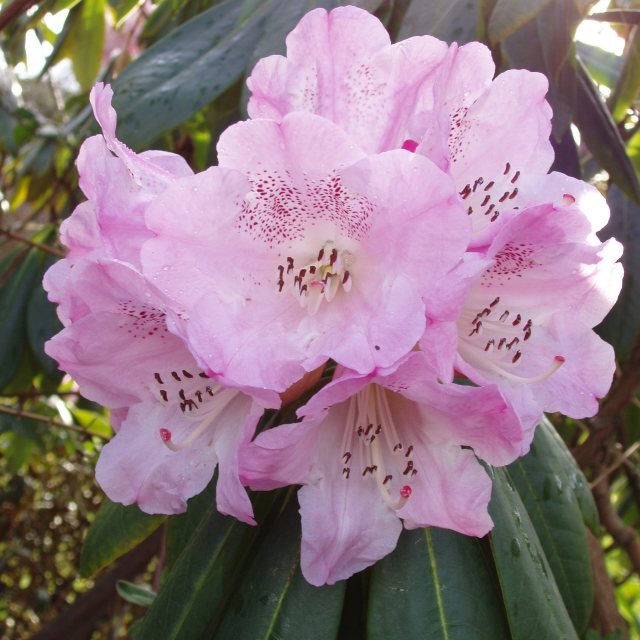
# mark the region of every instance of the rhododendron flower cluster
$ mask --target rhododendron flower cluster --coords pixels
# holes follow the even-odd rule
[[[218,144],[219,165],[195,175],[179,156],[157,150],[136,154],[118,140],[110,86],[96,85],[90,99],[103,133],[84,141],[78,160],[81,187],[87,198],[63,225],[62,239],[69,253],[46,274],[45,285],[65,326],[46,349],[77,381],[84,395],[110,408],[116,435],[102,450],[96,476],[109,498],[154,513],[177,513],[209,482],[218,464],[217,505],[221,512],[254,523],[246,486],[258,491],[297,484],[302,522],[302,573],[319,586],[349,577],[392,551],[402,528],[440,526],[481,537],[493,527],[488,510],[492,482],[480,462],[504,466],[527,452],[543,411],[561,411],[575,418],[593,415],[613,376],[613,350],[592,331],[615,302],[621,284],[620,245],[614,239],[601,244],[596,235],[609,218],[606,203],[595,187],[549,170],[553,157],[546,78],[530,71],[509,71],[497,76],[488,49],[476,42],[460,47],[424,35],[392,45],[382,23],[361,9],[345,7],[309,12],[287,38],[287,55],[261,59],[248,79],[250,119],[227,128]],[[280,395],[306,375],[326,368],[333,378],[297,410],[300,421],[255,432],[263,411],[281,405]]]

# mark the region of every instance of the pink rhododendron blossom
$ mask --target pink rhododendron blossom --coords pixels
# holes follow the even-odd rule
[[[493,527],[487,509],[492,483],[474,454],[495,465],[505,465],[517,458],[529,444],[516,416],[494,385],[481,388],[439,383],[424,354],[412,353],[392,368],[363,376],[343,369],[334,380],[320,391],[299,412],[304,418],[302,423],[283,425],[260,434],[241,454],[241,476],[254,489],[269,489],[289,484],[304,484],[298,494],[302,519],[302,571],[313,585],[332,584],[370,565],[394,549],[404,521],[405,528],[432,526],[445,527],[468,535],[483,536]]]
[[[79,383],[83,395],[120,412],[118,434],[103,448],[96,471],[98,481],[111,500],[126,504],[137,503],[142,510],[152,513],[176,513],[186,509],[186,499],[200,492],[212,477],[216,464],[220,464],[217,497],[218,509],[252,523],[251,504],[238,479],[237,451],[241,443],[251,438],[265,405],[277,406],[277,395],[261,391],[234,388],[214,374],[201,371],[180,339],[168,332],[161,302],[131,265],[113,261],[65,260],[53,266],[44,278],[52,299],[61,301],[61,316],[67,326],[46,344],[46,352]]]
[[[518,197],[521,178],[546,174],[553,160],[553,151],[549,141],[551,110],[544,98],[549,84],[543,75],[523,70],[510,70],[493,79],[495,67],[488,48],[476,42],[461,46],[447,44],[429,36],[416,37],[391,45],[383,25],[371,14],[355,7],[339,7],[330,12],[320,8],[309,12],[287,38],[287,56],[272,56],[259,61],[248,80],[251,96],[248,109],[251,117],[281,119],[290,113],[299,111],[319,114],[335,122],[358,144],[371,153],[400,148],[428,156],[455,179],[461,199],[478,233],[502,213],[522,206],[522,196]]]
[[[468,243],[470,227],[448,177],[424,157],[398,150],[367,157],[336,124],[316,115],[297,113],[286,116],[282,121],[256,120],[235,124],[224,132],[217,147],[221,166],[173,183],[146,210],[146,225],[158,235],[143,246],[143,271],[175,304],[175,331],[182,335],[205,368],[218,371],[243,384],[281,390],[330,358],[361,373],[392,364],[412,349],[425,331],[426,306],[435,283],[460,259]]]
[[[526,421],[533,425],[539,421],[542,411],[559,411],[576,418],[593,415],[597,411],[598,401],[610,387],[615,365],[613,349],[592,331],[592,327],[600,323],[617,298],[622,282],[622,267],[618,262],[623,247],[614,239],[601,244],[594,233],[609,217],[606,202],[596,189],[579,181],[565,177],[563,181],[566,192],[562,203],[531,207],[502,226],[482,254],[493,262],[471,285],[458,321],[459,343],[458,369],[480,384],[488,381],[498,383],[503,391],[518,407]]]

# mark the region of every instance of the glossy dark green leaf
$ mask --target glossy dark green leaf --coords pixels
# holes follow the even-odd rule
[[[413,0],[406,13],[401,27],[398,34],[398,41],[416,35],[431,35],[448,42],[456,41],[461,44],[477,39],[480,26],[480,14],[481,0],[431,0],[427,3],[420,0]]]
[[[496,567],[513,640],[539,640],[543,638],[569,640],[577,640],[578,636],[563,601],[533,524],[507,470],[503,469],[492,469],[493,489],[489,510],[495,525],[490,537]]]
[[[114,103],[119,115],[119,134],[131,146],[140,146],[182,122],[214,99],[242,75],[261,34],[273,0],[265,0],[247,16],[243,11],[244,3],[233,0],[226,0],[185,23],[148,49],[125,69],[114,83]]]
[[[566,607],[576,629],[580,634],[585,630],[591,614],[594,596],[588,540],[572,480],[579,472],[574,462],[570,467],[564,458],[554,450],[558,445],[557,439],[552,439],[547,427],[538,428],[529,453],[509,466],[508,471],[532,521]]]
[[[374,566],[371,573],[367,633],[367,640],[385,640],[389,638],[420,638],[426,640],[497,640],[510,638],[509,631],[491,560],[484,551],[482,541],[442,529],[431,528],[403,532],[395,551]]]
[[[136,640],[182,640],[188,638],[200,638],[209,625],[213,625],[222,613],[235,585],[242,573],[243,567],[260,527],[252,527],[219,513],[213,500],[168,574],[156,599],[136,631]],[[256,520],[262,522],[274,498],[272,492],[257,495],[254,505]]]
[[[577,97],[574,115],[575,121],[586,144],[596,160],[609,174],[613,181],[633,200],[640,203],[640,185],[636,171],[628,155],[623,141],[615,123],[596,87],[582,64],[579,60],[576,71],[577,83]]]
[[[181,553],[188,543],[201,521],[207,513],[215,499],[216,474],[204,491],[188,500],[187,510],[183,513],[172,516],[167,522],[166,567],[170,570]]]
[[[330,640],[336,637],[340,623],[345,587],[345,581],[318,589],[305,581],[300,569],[300,517],[294,496],[283,512],[269,528],[264,538],[252,552],[253,560],[244,573],[241,583],[230,599],[221,622],[213,634],[206,636],[218,640],[232,639],[239,640]]]
[[[553,459],[553,464],[557,471],[563,476],[574,494],[585,524],[590,528],[593,533],[598,534],[600,526],[597,508],[587,480],[583,473],[578,466],[573,456],[552,424],[545,417],[537,429],[537,440],[544,449],[546,455]]]
[[[490,42],[495,45],[516,31],[529,21],[533,19],[551,0],[497,0],[489,20],[488,33]]]
[[[80,574],[85,577],[91,577],[101,569],[107,566],[143,541],[164,522],[167,516],[145,514],[135,505],[125,506],[112,502],[105,498],[96,515],[95,519],[90,528],[83,546],[80,559]]]
[[[616,122],[620,122],[625,118],[627,111],[637,98],[640,87],[640,29],[635,29],[632,33],[627,43],[624,55],[624,63],[617,83],[608,101],[608,105],[613,118]]]
[[[640,327],[640,206],[633,202],[616,186],[612,184],[607,195],[607,201],[611,210],[610,221],[600,234],[602,239],[614,237],[624,244],[625,250],[621,260],[625,271],[622,290],[615,305],[598,329],[598,333],[613,346],[618,357],[623,360],[629,355]]]
[[[15,267],[10,260],[4,267],[14,269],[0,289],[0,325],[2,329],[0,336],[0,389],[4,388],[11,380],[17,371],[27,344],[26,320],[25,316],[28,301],[34,286],[40,274],[41,256],[38,251],[32,249],[20,263]]]

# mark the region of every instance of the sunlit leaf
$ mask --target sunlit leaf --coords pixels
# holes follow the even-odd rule
[[[166,516],[145,514],[135,505],[125,506],[112,502],[105,498],[90,528],[81,553],[80,562],[80,575],[90,577],[142,542],[162,524]]]
[[[131,582],[124,580],[118,580],[116,587],[118,593],[125,601],[139,606],[148,607],[152,604],[156,597],[156,593],[146,588],[137,585]]]

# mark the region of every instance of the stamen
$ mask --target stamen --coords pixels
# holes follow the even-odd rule
[[[540,382],[548,378],[560,368],[564,364],[566,360],[563,356],[557,355],[550,366],[543,372],[537,376],[527,377],[523,376],[519,376],[508,371],[502,367],[496,364],[489,359],[485,360],[484,364],[506,378],[512,381],[522,383],[535,383]],[[514,356],[515,362],[520,358],[516,356]]]
[[[175,452],[180,451],[192,444],[200,435],[205,432],[234,398],[238,392],[232,389],[225,389],[218,394],[219,399],[215,404],[212,409],[204,418],[201,422],[185,439],[178,443],[172,442],[172,433],[168,428],[163,427],[159,430],[162,441],[168,448]]]

